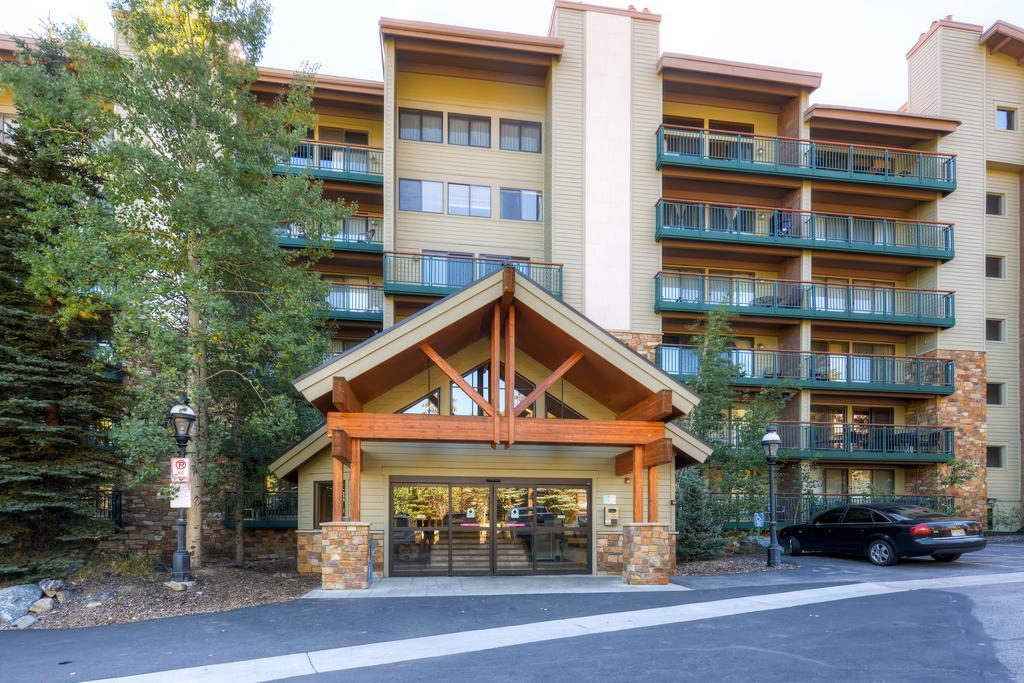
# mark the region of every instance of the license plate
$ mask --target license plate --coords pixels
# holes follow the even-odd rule
[[[961,537],[965,536],[965,530],[962,528],[952,528],[951,531],[951,536],[956,537]]]

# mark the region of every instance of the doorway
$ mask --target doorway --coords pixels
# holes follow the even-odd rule
[[[583,480],[551,480],[465,479],[440,481],[392,479],[390,487],[390,576],[522,575],[526,574],[591,573],[591,484]]]

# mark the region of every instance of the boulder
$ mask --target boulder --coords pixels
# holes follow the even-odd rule
[[[113,589],[99,594],[89,596],[85,599],[87,608],[97,607],[114,598],[118,594]]]
[[[48,597],[44,597],[35,601],[29,608],[29,612],[35,614],[39,614],[50,611],[55,607],[54,598]]]
[[[184,591],[186,587],[183,583],[176,581],[172,581],[164,582],[164,585],[172,590],[177,592]]]
[[[747,554],[759,553],[767,549],[770,543],[769,538],[763,536],[749,535],[738,541],[736,552]]]
[[[14,621],[13,624],[19,630],[27,628],[33,625],[37,620],[37,618],[29,614],[26,614],[19,618]]]
[[[64,581],[60,579],[45,579],[38,584],[44,594],[49,597],[55,597],[57,593],[64,585]]]
[[[22,584],[13,586],[0,590],[0,622],[9,623],[14,621],[27,613],[29,609],[42,593],[36,584]]]

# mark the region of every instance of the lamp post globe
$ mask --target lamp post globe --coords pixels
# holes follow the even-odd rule
[[[761,441],[768,467],[769,481],[769,518],[770,542],[767,551],[767,566],[773,567],[781,565],[782,549],[778,542],[777,529],[775,470],[778,459],[778,453],[782,440],[774,425],[768,425]]]
[[[197,418],[195,411],[190,406],[187,398],[182,398],[182,402],[173,406],[168,413],[168,422],[178,447],[179,457],[183,458],[187,457],[187,445],[190,439],[193,426]],[[176,524],[177,532],[177,547],[172,557],[172,580],[181,583],[191,583],[192,579],[190,568],[190,556],[185,546],[186,508],[180,507]]]
[[[183,399],[182,403],[177,404],[172,407],[168,414],[168,420],[173,432],[174,437],[182,454],[187,443],[191,437],[191,433],[192,427],[196,419],[196,414],[189,404],[188,399]]]

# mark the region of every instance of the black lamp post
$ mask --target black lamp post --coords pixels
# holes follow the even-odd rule
[[[186,448],[191,436],[191,431],[196,418],[194,410],[189,406],[187,398],[183,398],[181,403],[172,407],[168,415],[168,420],[179,449],[179,457],[186,458]],[[181,506],[176,524],[177,530],[177,548],[172,557],[172,580],[176,582],[191,582],[190,563],[190,556],[185,547],[186,509]]]
[[[775,468],[778,461],[778,451],[782,441],[774,425],[768,425],[761,441],[768,467],[769,477],[769,516],[770,544],[767,551],[767,567],[775,567],[781,564],[782,549],[778,542],[777,529],[776,501]]]

